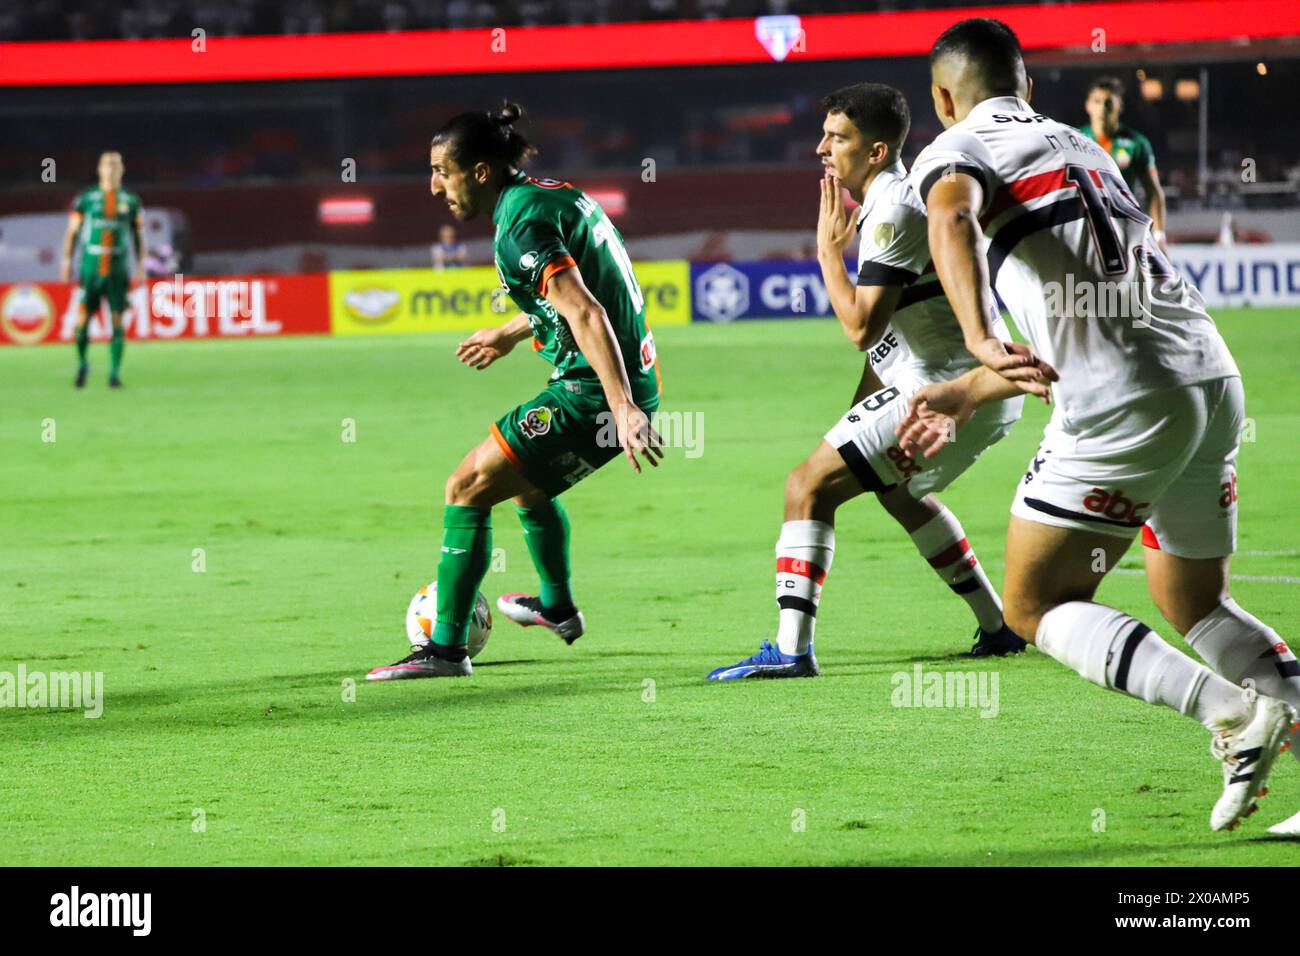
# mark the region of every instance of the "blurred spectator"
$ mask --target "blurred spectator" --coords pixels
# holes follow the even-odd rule
[[[444,224],[439,231],[439,241],[432,246],[432,256],[433,268],[440,271],[450,267],[460,267],[468,264],[468,249],[465,243],[459,240],[455,229],[451,224]]]
[[[165,243],[160,245],[149,247],[143,265],[147,276],[151,278],[172,277],[180,268],[180,256],[170,244]]]

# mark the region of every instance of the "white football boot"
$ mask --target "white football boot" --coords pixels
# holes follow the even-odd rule
[[[1284,702],[1260,695],[1255,701],[1253,714],[1239,731],[1218,733],[1212,738],[1211,753],[1223,763],[1224,785],[1223,793],[1213,808],[1210,822],[1212,830],[1235,829],[1243,818],[1257,810],[1255,798],[1266,794],[1265,781],[1295,718],[1295,711]]]
[[[575,609],[573,614],[564,619],[552,618],[538,597],[515,592],[500,596],[497,602],[498,609],[507,617],[522,626],[541,626],[554,632],[570,645],[585,633],[585,619],[582,613]]]

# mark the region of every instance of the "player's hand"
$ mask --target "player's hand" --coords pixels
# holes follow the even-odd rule
[[[973,343],[967,342],[966,347],[977,360],[1003,377],[1019,385],[1026,391],[1043,396],[1051,383],[1059,380],[1059,375],[1055,369],[1035,354],[1029,346],[1017,342],[1003,341],[992,335]]]
[[[642,469],[638,456],[640,453],[652,467],[657,467],[664,455],[661,438],[651,426],[649,418],[637,405],[621,405],[616,417],[619,442],[634,471],[640,473]]]
[[[838,178],[828,171],[821,181],[821,198],[817,231],[818,250],[820,254],[841,258],[853,235],[851,221],[845,212],[842,187]]]
[[[142,265],[137,265],[134,269],[132,276],[132,283],[141,284],[145,283],[146,277],[145,271]]]
[[[470,367],[481,370],[486,368],[511,351],[517,342],[502,334],[499,328],[480,329],[458,345],[455,353],[458,360]]]
[[[907,416],[896,426],[895,431],[900,440],[899,444],[905,454],[914,459],[919,455],[928,458],[934,457],[948,444],[956,440],[956,432],[969,422],[977,408],[970,393],[959,380],[927,384],[910,398]]]

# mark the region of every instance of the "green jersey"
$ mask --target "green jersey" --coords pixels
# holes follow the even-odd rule
[[[494,252],[498,276],[514,303],[527,315],[534,338],[534,348],[555,367],[554,380],[596,377],[588,362],[578,349],[567,322],[545,298],[546,284],[557,271],[576,266],[590,292],[605,309],[619,345],[635,401],[639,404],[658,394],[654,339],[646,327],[644,300],[620,234],[597,203],[567,182],[529,177],[520,171],[500,194],[493,217],[495,225]]]
[[[1119,126],[1113,137],[1096,137],[1090,124],[1086,124],[1078,129],[1090,138],[1099,143],[1115,160],[1130,191],[1134,190],[1139,175],[1155,167],[1156,163],[1151,143],[1143,134],[1123,125]]]
[[[81,248],[80,281],[85,282],[97,276],[124,275],[128,272],[128,248],[134,227],[142,212],[141,200],[134,194],[123,189],[109,190],[93,187],[78,194],[71,211],[81,214],[83,220],[79,239]]]

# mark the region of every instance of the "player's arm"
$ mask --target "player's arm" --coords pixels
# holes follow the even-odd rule
[[[455,354],[458,360],[472,368],[482,370],[507,354],[519,343],[532,337],[531,327],[525,314],[520,312],[502,325],[479,330],[458,345]]]
[[[1047,368],[1028,347],[1018,343],[1001,341],[992,332],[990,318],[996,314],[978,216],[984,199],[983,185],[976,177],[959,170],[937,177],[926,197],[929,246],[937,275],[961,327],[967,349],[983,364],[1006,378],[1019,381],[1043,379]]]
[[[74,211],[70,213],[63,243],[60,264],[60,281],[69,283],[71,276],[71,262],[77,236],[81,229],[84,218],[80,212]]]
[[[979,366],[950,381],[932,383],[924,386],[911,396],[907,417],[895,427],[901,447],[910,457],[933,457],[947,444],[955,439],[956,432],[967,423],[979,408],[987,404],[1008,399],[1025,392],[1035,395],[1046,403],[1050,403],[1050,388],[1044,383],[1011,380],[985,366]]]
[[[1158,170],[1153,162],[1141,169],[1138,174],[1146,196],[1149,215],[1153,221],[1152,226],[1154,236],[1163,251],[1166,245],[1165,235],[1167,206],[1165,194],[1159,180]]]
[[[138,208],[132,220],[132,233],[135,256],[134,281],[143,282],[145,278],[145,269],[144,264],[147,253],[147,248],[145,236],[143,210]]]
[[[569,265],[544,280],[543,296],[568,324],[578,348],[600,380],[608,407],[614,413],[619,440],[634,471],[642,471],[636,454],[641,453],[648,463],[656,467],[663,454],[659,437],[650,426],[649,418],[634,402],[627,372],[613,327],[604,308],[588,289],[576,265]]]
[[[842,188],[837,178],[827,172],[821,183],[821,201],[819,214],[817,251],[820,270],[835,314],[848,338],[859,351],[865,351],[877,342],[887,327],[901,295],[901,285],[854,285],[844,263],[844,253],[852,237],[852,227],[844,209]]]

